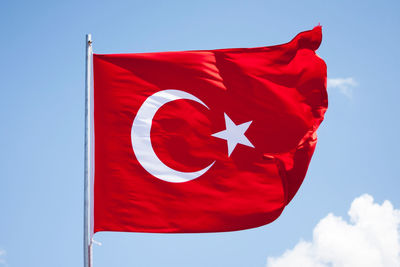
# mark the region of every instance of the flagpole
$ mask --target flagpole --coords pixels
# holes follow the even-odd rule
[[[91,152],[92,148],[91,137],[91,131],[90,131],[92,122],[91,118],[91,64],[93,51],[92,48],[92,43],[91,34],[86,34],[86,60],[85,83],[85,121],[84,162],[84,232],[83,241],[84,251],[84,267],[92,267],[92,258],[91,225],[91,172],[92,174],[91,165]]]

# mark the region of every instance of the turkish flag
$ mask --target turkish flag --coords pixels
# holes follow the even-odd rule
[[[322,121],[328,105],[326,87],[326,64],[315,53],[322,39],[321,27],[316,27],[312,30],[300,33],[290,43],[268,47],[154,53],[94,55],[94,135],[95,141],[94,166],[94,232],[107,231],[182,233],[231,231],[260,226],[275,220],[293,197],[303,181],[317,141],[316,130]]]

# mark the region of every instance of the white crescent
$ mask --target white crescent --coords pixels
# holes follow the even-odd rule
[[[193,172],[183,172],[175,170],[165,165],[156,155],[152,146],[150,134],[151,131],[152,121],[157,111],[165,104],[172,101],[182,99],[192,100],[203,105],[209,109],[201,100],[191,94],[183,91],[171,89],[161,91],[157,92],[147,98],[139,109],[134,119],[131,130],[131,140],[134,153],[138,161],[145,170],[153,176],[164,181],[176,183],[186,182],[199,177],[209,170],[215,161],[203,169]]]

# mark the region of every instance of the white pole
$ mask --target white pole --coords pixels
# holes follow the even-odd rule
[[[86,61],[85,94],[85,138],[84,145],[85,143],[84,166],[84,237],[84,267],[92,267],[92,262],[91,221],[91,171],[91,130],[91,100],[91,63],[93,51],[92,48],[92,43],[91,34],[86,34]]]

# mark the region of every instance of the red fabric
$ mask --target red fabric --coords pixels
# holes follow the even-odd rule
[[[316,27],[312,30],[300,33],[290,43],[269,47],[135,54],[122,54],[94,55],[94,115],[95,149],[94,214],[94,231],[111,231],[177,233],[233,231],[260,226],[271,222],[276,219],[295,194],[303,181],[316,144],[316,130],[322,121],[328,105],[326,87],[326,64],[315,53],[322,39],[321,27]],[[166,89],[180,90],[195,96],[206,104],[209,109],[195,101],[182,99],[167,103],[158,110],[152,121],[151,134],[151,143],[158,158],[167,166],[181,172],[193,172],[204,168],[214,161],[214,165],[200,177],[187,182],[173,183],[158,179],[145,170],[138,160],[133,150],[131,138],[132,124],[139,109],[149,96]],[[255,148],[239,144],[228,157],[227,141],[210,135],[225,130],[224,112],[237,124],[253,121],[244,134]]]

